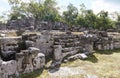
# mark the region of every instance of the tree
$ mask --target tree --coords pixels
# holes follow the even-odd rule
[[[77,18],[77,24],[83,27],[87,27],[86,28],[90,27],[95,28],[96,24],[96,20],[97,16],[94,14],[92,10],[87,10],[84,4],[82,4],[80,5],[81,9],[80,7],[80,12]]]
[[[67,11],[64,11],[63,13],[63,17],[67,24],[71,25],[70,26],[74,25],[78,14],[78,9],[74,6],[72,5],[74,4],[69,4],[67,7]]]
[[[24,2],[21,0],[8,0],[9,4],[13,7],[11,7],[11,11],[9,17],[11,20],[15,20],[19,18],[19,17],[22,18],[26,17],[27,15],[27,10],[28,4]]]
[[[55,0],[45,0],[44,5],[45,16],[44,20],[48,21],[52,21],[53,22],[59,20],[60,16],[58,10],[60,8],[56,7],[57,3],[56,4]]]
[[[11,6],[12,4],[12,8],[14,5],[14,7],[19,5],[21,0],[8,0],[8,2]]]
[[[43,19],[45,14],[44,11],[44,6],[42,4],[35,1],[31,1],[29,4],[29,7],[28,5],[27,10],[31,16],[32,16],[37,20],[42,20]]]
[[[115,25],[116,23],[116,27],[120,32],[120,14],[117,14],[117,19]]]
[[[87,9],[86,8],[84,4],[81,4],[80,7],[81,7],[79,13],[78,10],[73,4],[69,4],[66,11],[63,11],[63,13],[61,17],[58,11],[58,8],[60,8],[56,6],[57,4],[55,0],[45,0],[42,2],[39,0],[39,3],[38,0],[29,0],[29,1],[27,4],[25,1],[21,0],[8,0],[10,5],[12,6],[11,11],[9,16],[11,20],[15,20],[19,18],[23,19],[24,18],[31,17],[35,18],[36,21],[46,21],[50,22],[61,21],[66,23],[70,26],[79,26],[79,25],[87,28],[90,27],[99,29],[104,30],[111,28],[113,28],[114,24],[114,21],[113,20],[109,18],[109,13],[106,11],[102,11],[96,15],[93,12],[93,10]],[[120,16],[118,16],[118,21],[116,22],[119,22],[120,18]]]
[[[111,28],[113,28],[113,21],[109,18],[108,13],[109,12],[101,11],[102,12],[98,13],[97,26],[98,29],[105,30]]]
[[[85,4],[81,4],[80,7],[81,7],[80,12],[80,13],[77,18],[77,24],[87,28],[91,27],[97,29],[105,30],[111,28],[115,27],[114,26],[114,21],[112,21],[108,15],[108,12],[106,11],[102,11],[96,15],[93,13],[93,10],[87,10],[84,5]]]
[[[12,12],[10,14],[10,18],[13,19],[17,19],[19,17],[23,18],[24,17],[31,17],[31,16],[35,18],[37,20],[53,21],[59,20],[60,17],[59,16],[58,10],[57,9],[55,0],[45,0],[43,3],[39,1],[39,2],[36,0],[29,0],[29,2],[27,3],[21,0],[8,0],[10,5],[12,5]]]

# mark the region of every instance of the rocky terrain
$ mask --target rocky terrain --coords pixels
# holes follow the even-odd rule
[[[75,69],[79,69],[79,67],[74,68],[64,67],[60,68],[62,63],[66,63],[79,59],[86,59],[95,52],[93,51],[96,50],[102,50],[102,51],[106,50],[110,50],[119,49],[120,47],[120,37],[119,39],[120,34],[115,34],[108,33],[104,31],[86,31],[79,33],[81,32],[69,32],[71,31],[64,32],[46,31],[36,32],[32,33],[28,31],[26,32],[24,32],[21,36],[7,37],[6,38],[5,34],[1,34],[0,43],[0,53],[1,57],[0,62],[0,78],[9,78],[18,77],[22,74],[33,72],[35,70],[47,68],[51,70],[49,73],[52,77],[54,75],[58,76],[57,74],[63,75],[65,77],[69,74],[77,75],[77,73],[85,74],[83,73],[87,71],[81,70],[77,70]],[[51,63],[50,65],[46,67],[46,63],[50,60],[48,59],[51,59]],[[52,73],[50,73],[54,71],[52,70],[59,70],[58,72]],[[68,73],[64,74],[65,73],[61,73],[61,71],[67,72],[68,70]],[[70,71],[73,70],[78,71],[75,73],[74,71]],[[94,76],[95,78],[98,76]]]

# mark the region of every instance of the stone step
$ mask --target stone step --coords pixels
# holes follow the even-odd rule
[[[83,53],[79,53],[77,54],[76,54],[67,58],[68,61],[78,59],[85,59],[89,57],[85,54]]]
[[[61,42],[54,42],[54,45],[65,45],[65,43]]]
[[[62,55],[63,59],[70,56],[77,54],[79,51],[80,50],[74,50],[66,53],[62,53],[63,57]]]
[[[59,42],[69,43],[70,42],[79,41],[79,38],[75,38],[73,39],[59,39]]]
[[[74,42],[67,43],[66,42],[65,47],[70,47],[81,46],[81,43],[78,41]]]
[[[77,41],[75,42],[71,42],[67,43],[61,42],[54,42],[54,45],[61,45],[64,49],[66,46],[66,48],[68,47],[72,47],[83,46],[83,43],[79,42],[81,41]]]
[[[72,38],[75,39],[73,38],[78,38],[78,35],[64,35],[62,36],[54,36],[55,39],[67,39]]]
[[[80,46],[76,46],[78,47],[73,47],[63,48],[62,51],[63,53],[68,52],[75,50],[82,50],[82,47]]]
[[[81,40],[80,39],[75,37],[73,38],[54,38],[54,41],[60,41],[65,42],[69,42],[77,40]]]

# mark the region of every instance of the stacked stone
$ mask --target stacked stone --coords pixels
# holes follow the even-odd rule
[[[25,59],[29,60],[29,64],[30,64],[30,66],[32,66],[32,67],[26,67],[26,70],[23,72],[28,73],[34,70],[38,69],[43,68],[45,64],[45,54],[43,54],[43,52],[41,52],[41,50],[39,49],[38,45],[36,45],[37,44],[39,39],[40,39],[41,36],[40,34],[26,34],[22,36],[23,40],[25,41],[26,50],[25,51],[28,51],[26,52],[27,53],[27,56],[25,56]],[[26,62],[28,62],[28,61],[25,62],[25,65],[27,65],[27,63]],[[28,70],[28,69],[31,69],[32,68],[32,70]],[[26,58],[28,56],[28,58]],[[31,57],[31,56],[33,56]],[[23,65],[24,63],[22,65]],[[28,72],[28,71],[30,71]],[[24,52],[24,51],[23,52]],[[25,54],[24,54],[25,55]],[[29,59],[30,59],[30,60]],[[27,71],[26,70],[27,70]]]
[[[51,55],[53,52],[53,43],[54,43],[52,35],[47,31],[43,31],[43,33],[42,31],[40,37],[36,39],[35,46],[36,47],[40,49],[43,54],[47,57],[47,56],[51,56]]]
[[[18,51],[19,45],[18,47],[18,42],[22,39],[18,37],[8,37],[10,38],[5,37],[4,39],[4,37],[0,39],[1,46],[0,44],[1,51],[0,54],[1,52],[1,56],[4,61],[15,60],[15,55]]]
[[[20,39],[18,38],[1,38],[1,52],[2,56],[3,54],[7,54],[3,56],[5,57],[1,57],[0,62],[0,78],[13,78],[19,76],[20,74],[32,72],[32,71],[43,68],[45,64],[45,55],[42,53],[41,53],[40,49],[36,48],[35,45],[36,37],[38,36],[31,34],[33,35],[27,35],[27,38],[24,34],[24,37],[22,37],[23,42],[25,42],[25,45],[26,49],[24,50],[21,49],[20,52],[17,52],[16,48],[21,48],[19,47],[18,47],[18,43],[19,39],[21,42],[21,37]]]
[[[103,31],[100,31],[96,33],[98,38],[97,41],[96,40],[94,47],[95,45],[95,49],[100,50],[113,50],[114,49],[113,42],[114,41],[112,37],[108,36],[107,32]]]
[[[113,45],[114,49],[120,49],[120,39],[116,39],[113,41]]]
[[[64,61],[68,61],[68,58],[77,54],[79,54],[79,56],[82,56],[80,54],[84,53],[85,54],[89,54],[93,52],[93,45],[94,37],[90,35],[78,35],[72,34],[69,32],[65,33],[67,34],[55,35],[54,36],[54,56],[56,61],[62,61],[60,62]],[[75,58],[77,57],[72,57]],[[82,58],[82,57],[78,57],[81,58]]]
[[[112,37],[113,37],[113,45],[114,49],[120,49],[120,34],[118,33],[112,33],[108,35]]]

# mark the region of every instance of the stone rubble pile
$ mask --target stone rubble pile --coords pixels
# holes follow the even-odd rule
[[[10,38],[12,37],[8,38],[4,37],[0,39],[1,47],[0,45],[1,50],[0,55],[1,55],[0,64],[0,78],[12,78],[17,77],[21,74],[33,72],[35,70],[43,68],[45,64],[45,55],[42,53],[41,53],[40,49],[39,49],[34,46],[35,42],[34,39],[38,36],[34,35],[30,36],[30,34],[27,38],[26,36],[27,39],[24,39],[24,35],[22,38]],[[25,46],[27,48],[22,48],[21,46]],[[25,45],[22,44],[24,43]]]

